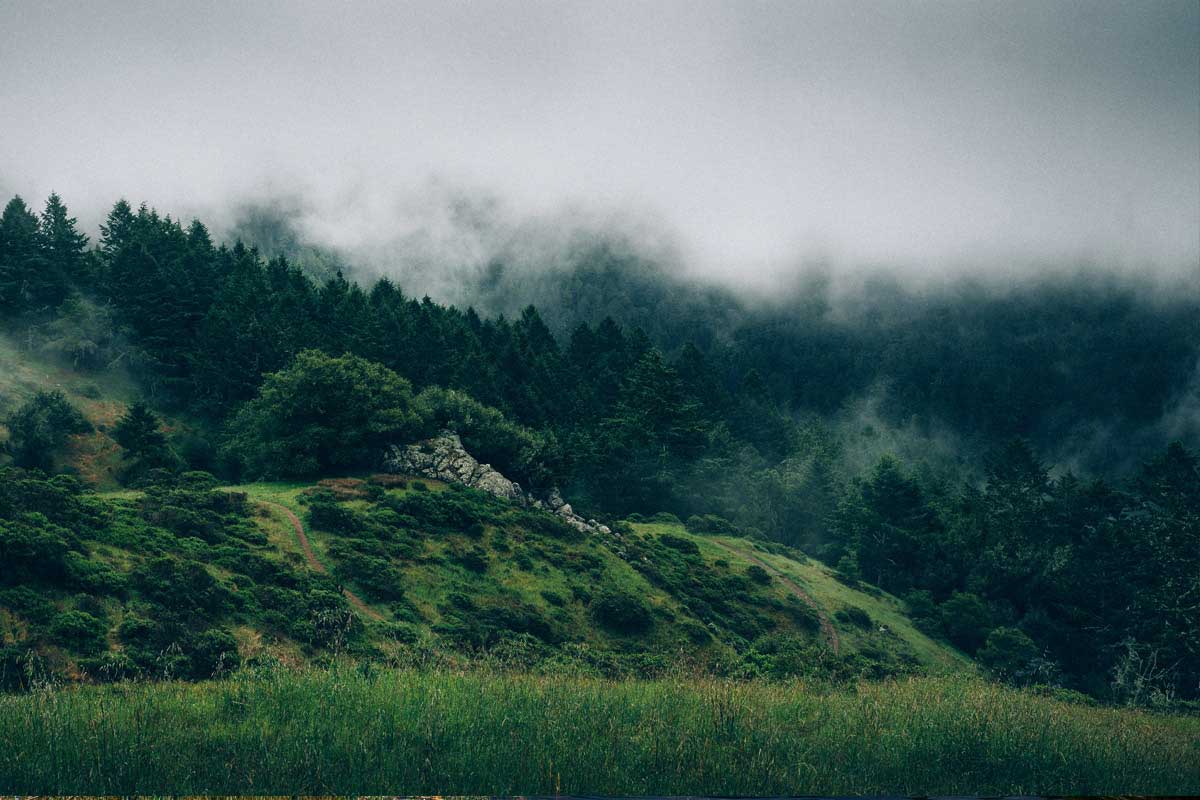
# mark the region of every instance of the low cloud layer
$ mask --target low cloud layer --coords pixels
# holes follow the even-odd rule
[[[90,225],[118,195],[231,226],[233,210],[246,202],[287,202],[306,236],[368,262],[387,263],[402,248],[411,262],[482,261],[532,228],[549,242],[576,229],[616,228],[663,257],[706,275],[767,285],[806,261],[974,270],[1005,261],[1096,261],[1136,270],[1195,271],[1200,260],[1200,6],[1193,2],[920,3],[457,3],[342,5],[288,2],[56,4],[0,1],[1,187],[37,198],[57,189]]]

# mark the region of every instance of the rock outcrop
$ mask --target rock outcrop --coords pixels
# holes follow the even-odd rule
[[[577,514],[556,489],[541,493],[526,492],[518,483],[510,480],[489,464],[480,464],[463,446],[460,437],[451,431],[443,431],[431,439],[412,445],[392,447],[384,457],[384,468],[391,472],[407,474],[460,484],[488,493],[521,506],[539,509],[555,514],[577,529],[589,533],[611,534],[610,529],[593,519],[587,520]]]

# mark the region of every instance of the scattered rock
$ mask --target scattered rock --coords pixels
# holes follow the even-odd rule
[[[548,511],[558,516],[573,527],[583,532],[609,534],[610,529],[594,520],[586,520],[575,513],[555,487],[537,495],[526,491],[488,464],[481,464],[464,449],[460,437],[452,431],[443,431],[436,436],[418,444],[392,447],[384,457],[384,468],[391,472],[424,477],[462,485],[485,492],[522,506]]]

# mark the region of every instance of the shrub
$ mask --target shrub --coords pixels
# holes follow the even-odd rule
[[[849,606],[836,612],[835,618],[840,621],[854,626],[864,630],[869,630],[873,625],[873,621],[867,612],[860,608],[853,606]]]
[[[530,532],[565,541],[581,541],[586,535],[556,515],[541,511],[525,511],[515,517],[514,522]]]
[[[472,572],[481,574],[486,571],[489,565],[489,558],[487,552],[477,547],[456,551],[451,554],[451,560]]]
[[[216,488],[220,483],[218,479],[208,471],[192,470],[180,474],[178,482],[180,487],[189,490],[196,491],[211,490]]]
[[[314,528],[332,533],[345,534],[351,534],[359,532],[363,527],[363,522],[359,515],[350,509],[344,507],[331,500],[323,498],[317,498],[310,502],[307,516],[309,525]]]
[[[680,525],[682,524],[678,516],[670,512],[658,512],[647,518],[647,522],[651,523]]]
[[[738,533],[737,527],[727,520],[719,516],[710,514],[688,517],[685,528],[694,533],[721,535],[734,535]]]
[[[187,618],[200,618],[226,612],[231,604],[230,590],[214,579],[202,563],[170,557],[161,557],[135,568],[132,576],[133,582],[146,597],[160,606],[159,614]]]
[[[984,642],[992,626],[992,618],[991,611],[983,600],[975,594],[955,592],[939,609],[943,629],[950,641],[970,654],[974,654]]]
[[[557,607],[565,606],[566,600],[562,595],[550,590],[542,590],[540,593],[543,598],[550,604]]]
[[[693,644],[701,645],[706,643],[712,639],[712,636],[708,629],[702,625],[691,621],[685,621],[678,624],[678,627]]]
[[[840,558],[837,563],[835,569],[836,577],[848,586],[854,587],[858,585],[862,577],[859,562],[856,555],[852,553],[847,553]]]
[[[803,630],[814,632],[819,630],[821,622],[817,612],[805,602],[793,596],[789,596],[789,600],[785,608],[786,612],[796,626]]]
[[[83,611],[69,610],[59,614],[51,624],[50,633],[52,639],[68,649],[87,655],[92,655],[104,649],[106,645],[105,637],[106,627],[99,619]]]
[[[482,492],[461,488],[457,490],[437,493],[411,494],[397,499],[387,498],[386,505],[401,516],[410,517],[425,529],[446,534],[463,533],[471,535],[471,526],[497,522],[499,518],[500,501]],[[482,536],[482,526],[477,531]]]
[[[1019,673],[1026,670],[1032,661],[1040,655],[1037,645],[1021,630],[1009,627],[998,627],[989,633],[983,645],[976,654],[976,658],[990,671],[999,678],[1012,681]]]
[[[44,592],[36,591],[27,586],[18,586],[0,590],[0,606],[10,609],[31,622],[41,625],[47,624],[57,613],[55,607],[46,598]]]
[[[403,596],[403,587],[404,579],[402,573],[386,559],[353,550],[339,548],[330,552],[338,558],[337,573],[345,579],[353,581],[365,591],[370,597],[385,600],[400,600]]]
[[[609,591],[598,596],[592,601],[591,612],[598,623],[610,630],[621,633],[639,633],[649,629],[654,622],[649,608],[644,601],[633,595],[621,592]]]
[[[746,570],[746,576],[752,581],[761,585],[769,585],[772,579],[769,573],[762,567],[756,564],[752,564]]]
[[[193,641],[189,642],[188,650],[191,677],[199,679],[218,677],[237,668],[240,662],[235,638],[226,630],[214,628],[200,633]]]
[[[68,582],[74,587],[90,593],[111,595],[121,592],[126,586],[126,578],[103,562],[93,561],[76,552],[68,552],[64,560]]]
[[[65,574],[65,561],[70,546],[67,539],[68,531],[49,523],[41,514],[30,514],[13,520],[0,519],[0,578],[0,584],[7,583],[17,584],[32,580],[61,581]]]
[[[667,547],[683,553],[698,555],[700,551],[698,546],[693,540],[667,533],[658,537],[658,541],[662,544]]]
[[[50,392],[39,391],[5,420],[10,436],[4,446],[16,466],[50,472],[53,467],[53,457],[63,446],[69,436],[91,432],[93,428],[79,410],[69,403],[62,392],[57,390]]]

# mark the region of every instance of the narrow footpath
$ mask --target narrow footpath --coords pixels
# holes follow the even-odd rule
[[[268,501],[258,501],[262,505],[277,509],[283,513],[292,526],[309,567],[318,573],[327,573],[326,568],[317,558],[305,531],[302,523],[298,516],[284,505]],[[384,617],[365,603],[361,598],[344,586],[341,591],[348,601],[361,612],[378,621],[383,621]]]

